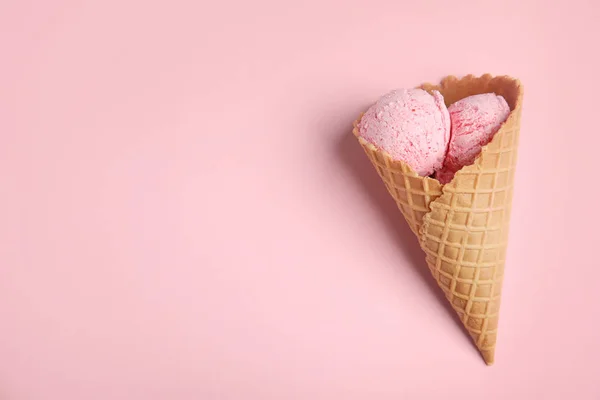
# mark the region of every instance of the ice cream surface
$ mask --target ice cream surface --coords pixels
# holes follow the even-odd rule
[[[421,176],[428,176],[442,167],[450,137],[450,116],[442,95],[437,91],[428,92],[421,89],[399,89],[390,92],[383,96],[365,112],[358,125],[359,135],[378,149],[387,152],[393,159],[405,162]]]
[[[466,97],[454,103],[448,107],[451,121],[451,136],[446,157],[444,161],[442,169],[436,172],[436,178],[443,184],[450,182],[457,171],[464,166],[472,164],[480,153],[482,148],[491,141],[494,135],[507,118],[510,112],[510,108],[503,97],[492,93],[486,93]]]

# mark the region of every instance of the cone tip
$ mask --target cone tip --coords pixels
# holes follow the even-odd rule
[[[490,366],[494,364],[494,350],[496,349],[491,349],[489,350],[483,350],[482,349],[481,354],[487,366]]]

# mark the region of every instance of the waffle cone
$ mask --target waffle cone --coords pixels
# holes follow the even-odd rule
[[[436,90],[441,91],[447,106],[469,95],[493,92],[504,97],[511,109],[509,116],[489,144],[485,146],[473,164],[462,168],[447,185],[442,185],[435,179],[420,176],[404,162],[392,159],[389,155],[363,140],[359,135],[357,126],[360,118],[354,123],[354,133],[413,231],[417,236],[426,256],[428,266],[437,283],[456,312],[488,365],[493,364],[497,333],[499,312],[512,198],[512,192],[517,151],[523,90],[519,81],[505,76],[493,77],[487,74],[480,77],[470,75],[460,79],[451,76],[443,79],[440,85],[425,84],[420,86],[427,91]]]

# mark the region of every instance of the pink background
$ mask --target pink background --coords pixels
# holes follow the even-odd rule
[[[600,261],[595,256],[600,223],[597,211],[599,187],[587,174],[598,170],[597,98],[600,3],[595,0],[555,0],[439,1],[304,0],[297,2],[270,0],[224,2],[120,0],[3,0],[0,9],[0,400],[254,399],[492,399],[600,399]],[[495,366],[486,367],[433,284],[418,245],[350,131],[352,119],[386,90],[438,80],[446,74],[484,73],[511,74],[522,79],[526,89],[511,235]]]

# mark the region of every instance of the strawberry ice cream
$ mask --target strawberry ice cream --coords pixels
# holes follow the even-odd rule
[[[487,93],[466,97],[452,104],[448,109],[451,118],[452,132],[447,154],[441,170],[437,171],[436,178],[443,184],[450,182],[456,172],[464,166],[472,164],[480,153],[482,147],[489,143],[497,131],[507,118],[510,112],[510,108],[503,97],[492,93]]]
[[[381,98],[363,115],[358,126],[360,136],[377,148],[389,154],[393,159],[405,162],[421,176],[427,176],[441,168],[450,138],[450,117],[442,95],[435,90],[431,94],[421,89],[402,89],[392,91]]]

